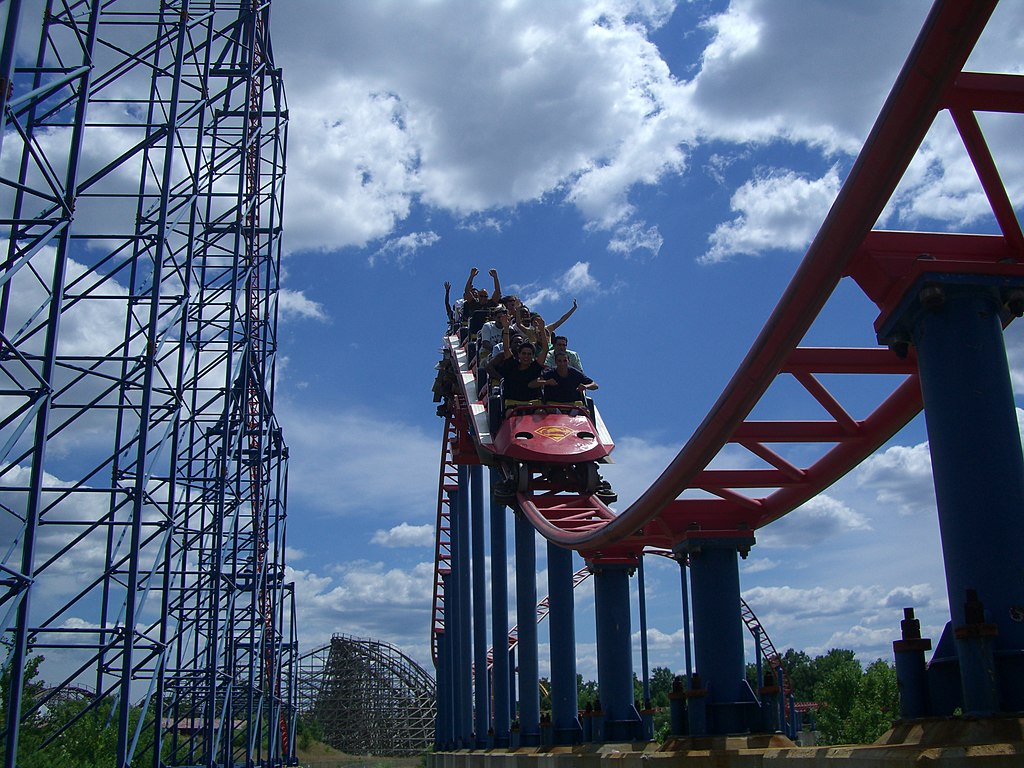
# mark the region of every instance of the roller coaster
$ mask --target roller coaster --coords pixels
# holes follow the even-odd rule
[[[439,481],[432,641],[439,679],[439,749],[638,738],[644,731],[632,694],[628,580],[646,551],[668,552],[681,564],[687,665],[687,719],[680,732],[696,736],[769,731],[779,726],[769,705],[743,681],[742,622],[737,558],[748,554],[758,531],[813,498],[874,453],[924,409],[935,480],[951,618],[928,663],[931,641],[920,637],[911,610],[895,647],[902,717],[1024,711],[1024,633],[1014,573],[1024,541],[1024,471],[1002,329],[1024,313],[1024,234],[978,119],[981,113],[1024,114],[1024,76],[963,70],[996,2],[942,2],[936,2],[848,177],[792,280],[721,396],[667,468],[635,502],[618,512],[598,492],[595,469],[614,445],[594,405],[572,418],[547,407],[514,408],[503,422],[495,416],[504,409],[472,365],[474,338],[466,330],[446,335],[444,367],[450,373]],[[882,231],[873,229],[932,125],[943,112],[951,117],[991,209],[995,233]],[[490,496],[491,561],[505,562],[505,505],[514,511],[519,656],[517,728],[510,730],[508,668],[497,653],[490,696],[468,670],[485,668],[488,592],[493,638],[505,637],[506,577],[493,568],[490,591],[484,577],[484,499]],[[595,576],[601,723],[580,724],[576,704],[570,550],[578,552]],[[802,346],[802,341],[843,277],[851,279],[876,306],[877,348]],[[547,540],[552,619],[562,612],[558,630],[552,625],[552,689],[559,689],[546,737],[536,708],[534,534]],[[814,409],[801,417],[764,418],[769,390],[795,379]],[[882,393],[863,416],[846,402],[851,391]]]
[[[385,756],[416,755],[428,750],[432,744],[436,714],[434,681],[418,664],[392,645],[380,641],[335,634],[329,643],[299,657],[298,712],[319,725],[323,742],[347,754]]]
[[[4,690],[3,766],[17,766],[19,744],[48,703],[72,699],[88,714],[109,713],[117,763],[281,765],[294,760],[297,637],[293,588],[284,575],[288,449],[274,411],[283,185],[288,109],[269,39],[269,1],[162,2],[149,13],[120,0],[35,4],[6,0],[0,66],[4,260],[0,264],[0,476],[4,481],[0,520],[11,541],[0,562]],[[432,645],[438,667],[436,747],[442,749],[635,739],[646,732],[632,693],[629,581],[647,551],[669,552],[680,567],[687,670],[675,734],[716,736],[778,730],[770,685],[753,692],[743,678],[743,616],[736,559],[753,547],[756,532],[801,505],[871,454],[924,408],[933,466],[951,620],[933,647],[908,613],[894,646],[903,718],[1010,715],[1024,711],[1024,612],[1016,570],[1024,544],[1024,469],[1001,328],[1024,312],[1024,233],[982,126],[986,113],[1019,116],[1024,110],[1022,75],[963,70],[996,2],[939,0],[928,19],[831,211],[774,311],[715,405],[658,480],[621,512],[596,473],[604,456],[581,451],[592,442],[606,452],[614,444],[596,409],[577,414],[519,411],[495,429],[462,339],[445,338],[455,389],[446,409],[440,473]],[[990,233],[887,232],[872,229],[939,114],[954,124],[996,223]],[[506,506],[515,510],[518,691],[513,708],[508,655],[494,654],[491,691],[471,674],[488,666],[484,501],[491,496],[491,561],[506,562]],[[595,586],[600,707],[581,723],[575,700],[572,549],[583,555]],[[877,348],[800,346],[844,276],[877,305]],[[548,541],[552,717],[542,725],[537,700],[536,533]],[[795,380],[815,406],[808,418],[751,418],[774,385]],[[65,660],[59,676],[32,701],[24,673],[36,653]],[[491,574],[491,637],[508,637],[506,572],[496,567]],[[884,384],[884,395],[863,415],[845,401],[849,380]],[[571,439],[574,453],[532,452],[540,430]],[[68,729],[47,733],[37,749],[59,751]],[[88,339],[72,344],[88,320]]]

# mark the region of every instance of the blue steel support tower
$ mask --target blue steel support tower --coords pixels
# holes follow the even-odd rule
[[[538,632],[536,622],[536,606],[537,605],[535,531],[521,514],[515,517],[514,533],[516,560],[516,581],[519,664],[518,684],[519,700],[520,737],[522,746],[537,746],[540,742],[540,722],[538,640]]]
[[[598,679],[600,702],[604,717],[604,729],[600,741],[626,741],[639,739],[641,735],[641,719],[634,702],[629,578],[634,566],[616,563],[597,563],[590,564],[594,572]]]
[[[487,597],[485,536],[484,483],[483,467],[477,464],[470,466],[471,498],[472,600],[473,623],[474,719],[475,747],[485,747],[490,722],[487,653]]]
[[[506,507],[490,493],[490,535],[492,572],[492,671],[494,747],[509,747],[510,735],[510,662],[507,650],[508,620],[507,539]],[[495,482],[496,471],[492,467],[488,473],[492,490]]]
[[[694,632],[694,655],[703,690],[707,733],[718,735],[756,730],[759,724],[756,720],[756,700],[745,677],[738,556],[738,551],[748,549],[753,540],[750,536],[742,539],[704,539],[690,542],[688,546]]]
[[[554,743],[560,745],[573,744],[581,741],[582,731],[578,715],[578,703],[574,595],[574,573],[572,567],[572,551],[547,543],[548,576],[552,717]]]
[[[228,762],[282,764],[293,758],[295,639],[291,585],[283,581],[288,451],[274,413],[277,313],[287,116],[282,77],[271,56],[268,1],[166,2],[141,9],[139,2],[6,3],[6,25],[0,53],[2,163],[0,223],[0,527],[13,543],[0,560],[2,602],[13,609],[0,627],[0,660],[11,679],[2,734],[5,767],[17,764],[20,729],[67,689],[94,689],[85,709],[111,717],[118,766],[160,755],[168,765]],[[25,701],[26,668],[41,655],[40,674],[52,691],[41,700]],[[40,749],[60,752],[62,735],[56,733]]]
[[[456,738],[460,747],[471,747],[473,730],[472,629],[472,615],[470,543],[469,467],[461,464],[458,468],[459,489],[455,495],[452,544],[453,550],[453,575],[456,589],[455,598],[450,604],[453,611],[457,613],[457,647],[458,683],[456,718]]]

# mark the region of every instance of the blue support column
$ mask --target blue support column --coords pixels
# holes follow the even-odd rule
[[[687,682],[692,681],[693,672],[691,628],[689,588],[687,573],[688,563],[688,556],[684,554],[678,558],[680,570],[682,601],[682,608],[685,670]]]
[[[445,625],[448,668],[447,672],[450,683],[449,695],[450,719],[449,725],[450,733],[449,748],[459,748],[462,743],[463,734],[462,701],[463,689],[462,682],[461,647],[462,635],[461,628],[462,620],[459,591],[460,583],[460,562],[459,527],[457,522],[458,508],[458,491],[449,492],[449,507],[451,511],[450,545],[451,549],[450,572],[444,577],[445,597]]]
[[[641,660],[642,709],[641,716],[643,727],[643,739],[652,740],[654,736],[653,729],[653,717],[654,711],[651,706],[650,681],[650,673],[648,647],[645,576],[643,553],[639,558],[637,570]]]
[[[436,702],[437,710],[435,724],[435,751],[444,751],[448,749],[451,741],[451,733],[450,729],[451,719],[450,705],[451,701],[451,682],[449,678],[449,671],[448,646],[446,640],[445,632],[441,631],[437,635]],[[443,581],[448,578],[443,576]]]
[[[509,711],[514,720],[517,709],[517,701],[516,678],[517,669],[515,648],[509,648],[508,657],[509,684],[508,688],[509,694]]]
[[[916,348],[930,450],[951,617],[959,661],[964,711],[977,713],[1024,710],[1024,627],[1019,606],[1024,605],[1024,584],[1020,577],[1020,554],[1024,549],[1024,461],[1002,331],[1002,320],[1008,316],[1003,303],[1021,289],[981,275],[930,275],[911,290],[878,335],[883,344],[898,334],[910,339]],[[986,654],[985,645],[996,659],[994,676],[987,663],[974,663]]]
[[[634,705],[629,578],[632,565],[593,563],[592,567],[595,575],[596,629],[599,697],[604,719],[603,741],[620,741],[635,740],[641,738],[641,718]]]
[[[646,596],[643,554],[641,554],[637,567],[639,612],[642,675],[641,680],[645,708],[650,701],[650,676],[647,631]]]
[[[457,750],[462,744],[463,730],[463,687],[462,644],[463,640],[462,617],[462,566],[461,525],[459,521],[459,492],[449,493],[449,508],[451,509],[452,569],[444,579],[444,632],[447,636],[445,642],[449,664],[447,675],[452,686],[449,692],[449,704],[452,714],[450,747]]]
[[[470,465],[471,497],[473,612],[474,682],[474,731],[476,748],[487,747],[487,734],[490,726],[487,654],[488,646],[487,640],[486,563],[484,512],[484,480],[482,465]]]
[[[464,465],[458,465],[458,491],[456,495],[455,516],[452,527],[457,533],[458,544],[457,551],[459,567],[457,572],[458,582],[456,609],[459,615],[459,654],[457,659],[459,691],[457,716],[460,747],[473,747],[472,666],[473,657],[472,645],[470,530],[469,499],[469,468]]]
[[[717,735],[747,732],[757,720],[758,711],[755,696],[745,678],[745,670],[738,561],[738,550],[748,548],[753,541],[751,536],[740,539],[699,539],[688,542],[691,578],[696,668],[706,695],[708,732]]]
[[[579,720],[573,584],[572,551],[553,545],[549,542],[547,548],[552,714],[553,740],[556,745],[565,745],[579,743],[582,737],[582,728]]]
[[[535,530],[522,515],[515,515],[515,532],[518,644],[519,652],[519,673],[518,677],[519,699],[520,743],[524,746],[537,746],[540,742],[539,674],[538,647]]]
[[[704,717],[704,692],[694,672],[692,650],[692,628],[688,577],[689,557],[684,551],[676,554],[680,569],[683,637],[684,643],[685,689],[679,692],[684,702],[681,707],[685,721],[685,728],[678,732],[696,735],[706,734],[706,721]]]
[[[494,747],[503,748],[509,746],[510,713],[509,702],[509,655],[507,651],[508,621],[508,607],[506,507],[491,494],[490,498],[491,524],[492,631],[493,645],[492,658]],[[491,488],[496,481],[496,469],[490,468]]]
[[[925,653],[933,648],[930,639],[922,638],[919,620],[915,618],[914,608],[904,608],[904,618],[901,622],[901,639],[893,643],[895,666],[899,691],[900,719],[911,719],[924,717],[929,714],[927,671]]]

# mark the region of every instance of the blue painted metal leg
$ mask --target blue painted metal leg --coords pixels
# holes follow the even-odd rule
[[[458,714],[460,747],[471,748],[473,744],[472,671],[473,654],[472,649],[471,582],[469,492],[469,471],[467,466],[461,464],[458,468],[458,491],[456,495],[456,513],[453,528],[458,530],[458,600],[456,604],[459,615],[459,655],[457,664],[459,668],[459,707]]]
[[[449,655],[449,678],[453,684],[450,692],[452,716],[452,739],[451,744],[455,750],[462,746],[463,732],[463,666],[462,647],[463,639],[462,616],[462,535],[459,505],[459,492],[449,494],[449,501],[452,517],[452,570],[444,580],[444,632],[447,636],[446,642]]]
[[[523,515],[516,515],[515,522],[518,646],[519,652],[519,704],[520,738],[522,746],[537,746],[540,741],[539,676],[538,648],[535,531]]]
[[[904,322],[908,323],[917,352],[931,456],[950,608],[960,666],[965,712],[984,712],[994,705],[1006,712],[1024,710],[1024,581],[1020,576],[1020,554],[1024,549],[1024,463],[1001,325],[1002,299],[998,286],[986,285],[977,276],[945,276],[940,285],[925,285],[905,310]],[[996,680],[990,676],[985,664],[964,663],[967,657],[977,659],[978,649],[989,643],[996,657]],[[987,612],[974,621],[967,614],[968,590],[973,590]]]
[[[445,632],[439,632],[437,636],[437,662],[436,699],[437,709],[435,729],[435,751],[443,751],[448,749],[451,740],[450,733],[451,715],[450,711],[451,695],[451,681],[449,677],[449,669],[448,646],[446,639]],[[447,577],[441,577],[446,581]]]
[[[925,652],[932,649],[931,641],[921,636],[920,621],[915,618],[913,608],[904,608],[904,620],[901,623],[901,639],[893,643],[895,664],[899,690],[900,719],[909,719],[925,717],[929,714],[927,673],[925,657]]]
[[[690,608],[689,589],[687,574],[687,563],[685,554],[680,562],[680,569],[682,600],[683,629],[685,670],[687,681],[692,680],[693,670]]]
[[[637,567],[638,585],[639,619],[640,628],[642,703],[641,717],[643,726],[642,737],[648,740],[653,739],[653,710],[651,706],[650,679],[647,627],[645,578],[644,571],[644,559],[641,553]]]
[[[450,572],[445,578],[445,628],[448,659],[448,674],[451,685],[449,692],[451,720],[449,724],[451,739],[449,746],[457,749],[462,746],[464,720],[462,716],[463,689],[462,682],[462,657],[461,652],[462,634],[461,627],[462,623],[461,600],[459,593],[460,583],[460,553],[459,526],[457,520],[459,504],[458,491],[449,493],[449,502],[451,513],[450,545],[451,549]]]
[[[650,676],[647,631],[646,596],[643,555],[641,555],[637,566],[638,586],[639,613],[642,675],[641,679],[645,707],[650,701]]]
[[[517,708],[516,673],[516,653],[514,648],[510,648],[508,654],[509,686],[508,685],[509,697],[509,711],[514,719]]]
[[[594,564],[597,633],[598,679],[600,701],[604,715],[604,741],[626,741],[640,738],[640,716],[634,705],[632,650],[631,643],[631,619],[629,585],[630,566],[614,564]]]
[[[706,692],[708,732],[714,734],[742,733],[749,730],[752,719],[757,719],[756,699],[745,678],[745,671],[738,562],[738,548],[752,543],[752,539],[744,539],[740,542],[731,539],[705,540],[690,542],[690,564],[692,591],[696,667]]]
[[[474,721],[475,747],[482,748],[487,747],[487,734],[490,727],[487,652],[488,647],[487,638],[486,560],[484,514],[484,490],[483,469],[482,465],[474,465],[470,467],[471,493],[473,612],[473,625],[475,714]]]
[[[578,716],[578,704],[573,583],[572,552],[549,543],[547,549],[548,574],[552,715],[553,739],[555,744],[573,744],[581,741],[582,729]]]
[[[501,748],[509,746],[510,711],[509,706],[509,656],[507,652],[508,620],[508,609],[506,507],[490,495],[491,522],[492,634],[493,644],[492,654],[494,746]],[[492,488],[496,478],[496,469],[490,468],[490,477]]]

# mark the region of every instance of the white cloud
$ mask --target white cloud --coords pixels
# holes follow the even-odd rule
[[[561,296],[561,292],[557,288],[547,287],[529,289],[530,293],[524,293],[522,300],[528,307],[534,309],[548,302],[556,300]]]
[[[643,255],[656,256],[660,253],[664,240],[656,226],[645,227],[643,222],[632,222],[627,225],[616,228],[607,248],[611,252],[631,256],[639,252]]]
[[[601,288],[598,282],[590,273],[590,262],[577,262],[567,270],[559,281],[568,293],[580,293],[590,291],[597,291]]]
[[[807,144],[830,154],[840,152],[852,155],[858,151],[928,11],[927,2],[894,4],[862,3],[839,4],[824,0],[733,0],[724,12],[711,16],[705,26],[714,36],[703,53],[700,72],[694,79],[693,105],[701,111],[702,128],[709,137],[742,145],[779,140]]]
[[[896,509],[902,516],[933,511],[935,507],[934,487],[932,483],[930,456],[928,443],[921,443],[914,446],[892,446],[863,462],[854,474],[855,480],[859,486],[874,492],[878,504],[884,509]]]
[[[748,575],[777,569],[781,565],[780,561],[768,558],[751,558],[740,562],[742,574]]]
[[[290,109],[289,216],[286,245],[289,249],[335,250],[393,236],[417,203],[467,219],[467,228],[500,227],[501,212],[540,200],[574,204],[593,230],[607,231],[612,252],[659,251],[659,230],[637,220],[633,191],[685,173],[692,149],[712,144],[719,161],[780,141],[831,161],[851,159],[859,150],[929,9],[926,2],[838,4],[825,0],[733,0],[724,11],[706,17],[703,32],[711,38],[693,68],[674,75],[648,34],[666,21],[676,4],[606,0],[567,7],[538,0],[489,5],[367,3],[335,5],[319,0],[313,12],[275,17],[275,48],[288,80]],[[742,186],[733,205],[739,216],[714,232],[706,260],[804,245],[818,225],[836,188],[833,174],[798,184],[776,168]],[[984,206],[963,163],[935,165],[930,158],[947,142],[937,134],[921,159],[923,187],[908,186],[894,210],[904,217],[949,217],[973,221]],[[1023,44],[1012,35],[1020,11],[1000,7],[976,59],[995,71],[1019,61]],[[1017,130],[1007,122],[995,144],[1013,147]],[[777,206],[748,199],[766,193],[785,195]],[[1024,163],[1013,152],[1007,160],[1012,171]]]
[[[828,589],[823,587],[799,588],[788,586],[777,587],[756,587],[743,591],[743,597],[759,615],[770,612],[787,614],[797,619],[805,619],[815,616],[829,616],[862,611],[877,604],[880,592],[878,588],[859,586]]]
[[[419,250],[431,247],[441,239],[435,232],[427,231],[408,234],[397,238],[390,239],[379,248],[376,253],[369,257],[369,262],[372,267],[379,259],[390,260],[402,266],[416,255]]]
[[[919,608],[928,606],[931,602],[933,590],[930,584],[917,584],[908,586],[902,586],[892,589],[885,597],[883,601],[885,606],[896,608],[912,607]]]
[[[539,287],[535,284],[516,287],[526,305],[534,309],[546,304],[560,300],[564,296],[595,295],[603,292],[599,280],[590,273],[591,263],[577,261],[563,273],[553,278],[547,286]],[[545,322],[550,322],[557,318],[547,317]]]
[[[329,641],[332,634],[339,632],[358,637],[379,639],[396,645],[426,668],[430,669],[429,632],[433,577],[433,563],[427,562],[417,563],[408,568],[391,567],[381,562],[357,561],[334,565],[334,575],[325,576],[310,570],[286,568],[286,579],[295,583],[295,592],[303,598],[297,601],[297,619],[303,651],[311,650]]]
[[[371,543],[390,548],[416,546],[414,547],[430,546],[434,544],[434,526],[429,524],[419,525],[411,525],[404,522],[387,530],[376,530],[371,539]]]
[[[848,628],[834,633],[820,646],[810,646],[804,649],[811,657],[825,654],[832,649],[837,648],[853,650],[861,664],[867,664],[880,658],[890,663],[893,655],[892,642],[900,636],[891,626],[873,627],[856,624]]]
[[[333,410],[322,407],[308,409],[295,403],[278,401],[278,413],[290,451],[289,478],[289,494],[311,508],[334,515],[400,515],[407,509],[423,509],[430,515],[436,506],[438,445],[436,439],[423,433],[419,428],[393,420],[384,415],[358,410]],[[392,473],[380,471],[382,467],[392,467],[401,456],[402,483],[397,483]]]
[[[323,322],[328,320],[328,315],[323,305],[310,299],[301,291],[286,289],[280,289],[278,296],[278,304],[282,321],[294,318],[319,320]]]
[[[288,248],[332,249],[388,236],[408,215],[413,200],[466,217],[555,195],[574,203],[590,221],[607,228],[626,220],[633,210],[626,197],[633,185],[654,183],[666,173],[677,173],[686,165],[682,145],[695,136],[687,111],[678,108],[684,87],[674,80],[646,30],[663,22],[671,3],[604,2],[567,8],[542,1],[496,5],[417,4],[398,11],[388,3],[337,6],[320,2],[318,11],[275,18],[275,47],[288,79],[291,117],[289,208]]]
[[[703,263],[716,263],[737,255],[756,255],[776,249],[801,250],[809,244],[837,195],[840,185],[837,167],[833,166],[823,178],[810,180],[791,172],[770,174],[747,182],[732,196],[731,207],[738,215],[731,221],[719,225],[709,237],[710,247],[698,260]]]
[[[821,494],[781,518],[758,530],[757,539],[760,546],[766,548],[807,547],[815,546],[845,533],[869,531],[871,527],[866,518],[839,500],[826,494]]]
[[[404,104],[393,94],[378,92],[360,81],[317,77],[317,92],[292,98],[290,107],[289,176],[285,241],[287,250],[333,250],[346,246],[361,246],[391,232],[409,213],[413,197],[421,188],[417,173],[419,150],[415,141],[403,127]],[[318,13],[284,15],[316,19]],[[289,77],[290,86],[297,78]]]

